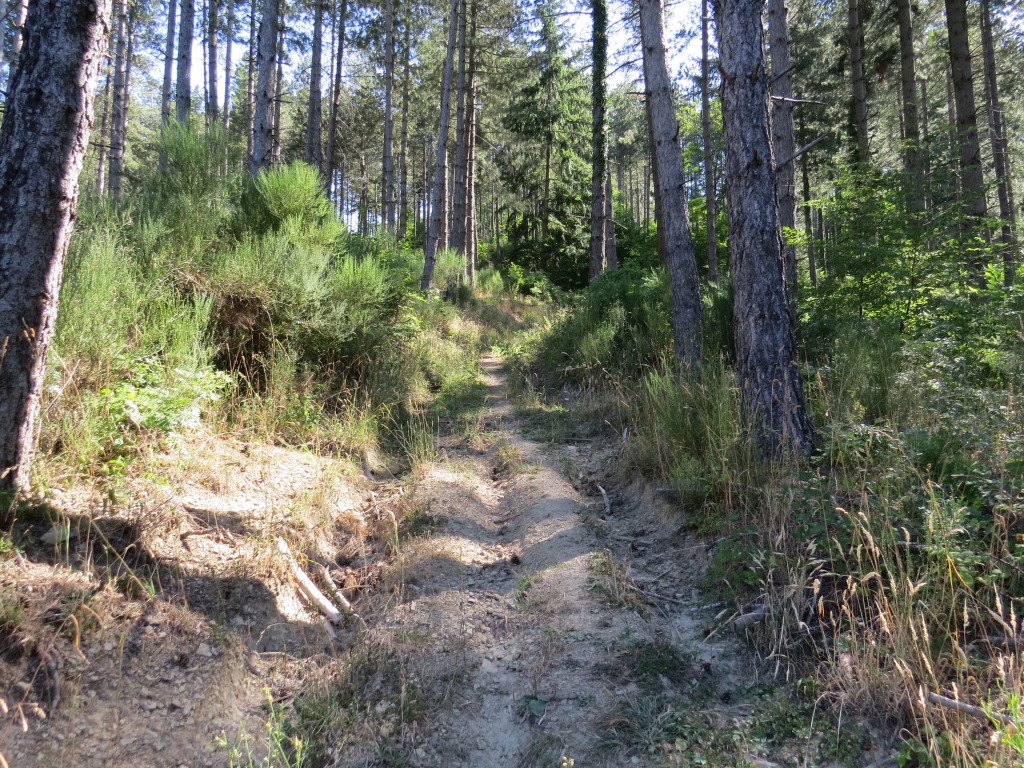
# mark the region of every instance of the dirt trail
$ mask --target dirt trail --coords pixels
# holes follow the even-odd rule
[[[482,363],[488,394],[485,421],[495,438],[485,454],[463,445],[447,448],[447,460],[434,467],[416,490],[416,501],[437,518],[437,532],[408,544],[403,556],[410,601],[393,610],[381,631],[419,631],[423,644],[451,658],[459,671],[446,708],[416,750],[416,765],[552,766],[566,756],[587,767],[651,763],[645,748],[611,732],[621,709],[699,690],[727,710],[735,691],[752,681],[733,640],[704,640],[711,614],[701,606],[694,578],[703,571],[703,545],[676,537],[677,520],[638,486],[609,494],[607,505],[596,484],[617,457],[617,446],[548,448],[522,435],[506,396],[499,360],[489,356]]]

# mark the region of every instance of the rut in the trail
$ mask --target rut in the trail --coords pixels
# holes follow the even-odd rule
[[[575,448],[552,450],[519,434],[505,391],[499,360],[487,357],[482,363],[489,392],[485,420],[494,435],[490,450],[482,453],[465,446],[444,446],[447,459],[434,466],[415,492],[415,504],[438,521],[435,534],[407,542],[402,557],[408,600],[394,609],[376,632],[418,638],[420,657],[438,660],[418,670],[443,690],[447,706],[437,709],[414,752],[417,766],[545,766],[558,764],[563,754],[591,766],[649,763],[642,745],[616,744],[610,727],[620,709],[644,698],[711,688],[718,700],[727,700],[737,677],[732,643],[724,641],[703,642],[700,602],[690,581],[699,547],[685,554],[669,543],[675,526],[647,499],[627,506],[612,492],[609,515],[596,487],[588,485],[587,474],[600,476],[617,449],[593,456]],[[576,475],[576,488],[565,473]]]

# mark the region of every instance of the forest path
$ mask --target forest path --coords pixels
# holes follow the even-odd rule
[[[734,639],[710,635],[714,610],[705,606],[696,586],[704,570],[705,544],[677,535],[681,520],[639,483],[604,496],[599,487],[622,447],[597,441],[550,447],[526,436],[507,394],[501,360],[490,355],[480,362],[486,394],[479,424],[484,435],[440,440],[441,460],[431,466],[415,491],[414,504],[430,523],[431,533],[407,540],[400,555],[407,601],[395,607],[376,631],[413,639],[417,657],[445,659],[428,689],[443,693],[446,704],[429,717],[414,751],[414,766],[557,766],[567,757],[587,766],[688,764],[672,752],[693,746],[676,741],[669,700],[705,701],[696,729],[712,753],[724,749],[715,765],[748,764],[742,750],[716,738],[753,678],[748,655]]]

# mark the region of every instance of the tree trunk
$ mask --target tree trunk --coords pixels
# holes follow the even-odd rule
[[[469,72],[469,86],[467,94],[468,113],[467,120],[468,130],[466,198],[466,260],[469,285],[474,288],[476,284],[477,250],[476,212],[476,153],[477,113],[475,106],[476,96],[475,47],[471,42]],[[475,12],[476,5],[474,1],[473,6]]]
[[[224,71],[225,87],[223,105],[222,125],[225,130],[230,127],[230,117],[232,89],[232,49],[235,30],[235,0],[227,0],[227,5],[225,9],[225,62]]]
[[[775,182],[778,204],[780,229],[783,234],[783,261],[786,286],[787,305],[792,317],[796,318],[798,279],[796,257],[796,247],[787,243],[785,233],[796,228],[796,200],[795,161],[796,147],[793,114],[793,89],[789,34],[787,16],[788,12],[785,0],[768,0],[768,31],[770,42],[771,69],[773,85],[770,90],[773,94],[771,120],[773,150],[776,161],[783,163],[776,168]]]
[[[456,90],[455,97],[456,109],[452,199],[452,212],[449,247],[466,257],[466,189],[468,138],[466,111],[467,19],[467,1],[460,2],[458,38],[458,60],[456,72]]]
[[[208,0],[207,39],[208,91],[206,109],[206,117],[207,125],[211,127],[218,123],[219,107],[217,75],[217,62],[218,12],[219,14],[218,0]]]
[[[305,141],[305,162],[318,170],[323,175],[321,77],[322,71],[322,37],[324,6],[323,0],[315,0],[309,93],[307,112],[307,127]]]
[[[24,41],[17,72],[8,95],[4,122],[0,130],[0,363],[0,489],[28,489],[48,352],[56,321],[63,267],[76,210],[80,175],[89,143],[96,86],[109,32],[110,4],[102,0],[34,0],[24,28]]]
[[[272,164],[277,165],[281,162],[282,134],[281,128],[282,124],[281,118],[282,114],[284,95],[283,85],[286,0],[279,0],[279,10],[276,61],[275,85],[273,107],[272,148],[271,152],[272,158]]]
[[[707,0],[702,0],[702,46],[701,69],[701,92],[702,106],[701,117],[703,152],[706,211],[708,274],[709,280],[714,283],[718,283],[717,218],[716,186],[714,168],[714,152],[711,127],[710,92],[709,40],[710,14]]]
[[[247,150],[246,157],[247,161],[251,166],[253,155],[253,140],[255,133],[255,94],[257,74],[256,69],[256,53],[257,37],[256,16],[257,0],[250,0],[247,73],[246,135],[247,139]]]
[[[903,156],[904,167],[908,174],[911,186],[908,201],[912,211],[924,211],[924,181],[920,166],[919,153],[921,142],[918,114],[917,88],[911,0],[897,0],[901,57],[901,84],[904,149]]]
[[[257,76],[254,117],[253,148],[250,166],[250,174],[254,176],[271,165],[273,155],[274,133],[274,109],[276,93],[277,50],[279,5],[277,0],[263,0],[263,10],[257,42],[256,70]]]
[[[106,173],[107,169],[108,149],[107,137],[111,109],[110,102],[111,82],[112,78],[109,70],[105,78],[99,111],[101,116],[98,134],[100,138],[98,145],[96,191],[101,196],[106,193],[107,185]]]
[[[804,152],[800,157],[802,174],[804,226],[805,239],[807,243],[807,253],[809,277],[811,286],[816,288],[818,283],[814,235],[813,237],[811,198],[807,152]]]
[[[662,0],[639,0],[641,40],[647,101],[652,142],[653,164],[656,169],[656,204],[660,213],[659,230],[664,226],[664,241],[672,293],[674,341],[676,358],[692,370],[697,370],[701,361],[702,311],[694,247],[690,231],[688,205],[681,154],[678,142],[679,126],[676,116],[671,82],[666,62]]]
[[[859,0],[848,0],[848,15],[847,38],[851,69],[851,81],[853,132],[855,143],[854,161],[859,164],[865,164],[869,161],[867,87],[864,65],[864,35]]]
[[[181,0],[178,43],[178,54],[176,80],[176,119],[183,124],[188,122],[191,110],[191,72],[194,17],[194,0]]]
[[[450,108],[452,77],[459,19],[460,0],[453,0],[450,11],[447,47],[442,84],[442,94],[434,175],[431,187],[430,214],[425,245],[425,262],[423,275],[421,281],[421,289],[425,292],[431,288],[436,257],[444,215],[442,203],[445,196],[447,169],[446,163],[450,117]]]
[[[384,54],[385,76],[384,101],[384,140],[382,169],[383,173],[383,220],[385,231],[392,235],[395,230],[396,216],[395,205],[394,142],[394,80],[395,44],[394,38],[395,16],[394,0],[385,0],[385,33]]]
[[[605,241],[606,269],[618,269],[617,247],[614,223],[614,210],[613,195],[611,175],[609,171],[606,178],[605,199],[606,210],[605,211]]]
[[[1010,163],[1002,122],[1003,112],[999,93],[993,36],[990,0],[982,0],[982,44],[989,130],[993,156],[1001,223],[1000,237],[1004,268],[1004,283],[1008,286],[1014,283],[1017,257],[1016,224],[1012,190]]]
[[[409,108],[411,41],[411,14],[409,14],[405,22],[403,52],[402,114],[400,132],[399,179],[398,238],[403,239],[408,236],[409,185],[408,162],[409,145],[408,140]]]
[[[117,0],[114,10],[116,29],[115,55],[114,59],[112,104],[109,139],[109,187],[112,198],[116,201],[121,198],[125,150],[125,135],[127,126],[128,90],[127,74],[129,55],[128,39],[129,35],[126,0]],[[107,138],[101,133],[101,140]]]
[[[984,220],[988,216],[978,131],[966,4],[966,0],[945,0],[952,82],[954,94],[963,202],[966,214],[961,227],[963,235],[970,240],[974,234],[987,241]],[[976,244],[967,242],[969,279],[980,289],[985,286],[983,249]]]
[[[164,53],[164,63],[162,93],[161,110],[162,125],[169,124],[171,118],[172,88],[174,69],[174,54],[175,32],[176,28],[175,21],[177,6],[177,0],[168,0],[168,14]]]
[[[742,402],[764,460],[780,459],[785,454],[808,456],[813,448],[813,430],[807,413],[804,388],[797,362],[792,320],[787,306],[775,188],[769,121],[760,0],[715,0],[715,10],[722,80],[722,100],[725,135],[725,177],[730,215],[729,250],[734,292],[734,329]]]
[[[591,219],[589,275],[591,282],[607,268],[606,216],[607,208],[606,194],[607,148],[606,110],[607,90],[607,0],[592,0],[592,122],[591,157],[591,194],[592,198]]]
[[[341,93],[341,82],[346,30],[347,0],[341,0],[338,24],[336,59],[334,65],[331,104],[328,128],[326,165],[327,165],[327,177],[333,185],[337,165],[336,158],[336,152],[338,121]]]
[[[5,51],[3,43],[4,42],[3,23],[7,16],[8,7],[7,0],[0,0],[0,70],[1,72],[5,63]]]

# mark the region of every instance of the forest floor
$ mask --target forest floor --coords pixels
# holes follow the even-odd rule
[[[0,696],[7,711],[0,726],[0,754],[12,766],[147,766],[300,765],[367,766],[663,766],[894,766],[875,734],[793,700],[728,625],[732,611],[702,591],[710,545],[690,530],[667,498],[639,479],[625,483],[617,471],[622,447],[592,408],[554,442],[508,396],[500,359],[489,355],[481,361],[479,388],[445,434],[436,435],[435,459],[402,478],[356,470],[346,461],[219,437],[199,440],[151,459],[145,477],[123,482],[114,492],[50,491],[46,504],[18,513],[14,549],[0,563]],[[302,601],[288,564],[277,548],[277,536],[286,537],[304,568],[329,593],[328,573],[355,609],[330,636],[317,613]]]

